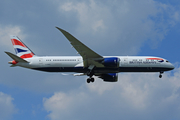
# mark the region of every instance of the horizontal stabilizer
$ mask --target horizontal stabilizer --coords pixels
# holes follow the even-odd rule
[[[23,62],[27,63],[27,61],[9,52],[4,52],[14,60],[17,62]]]
[[[16,65],[12,65],[9,67],[16,67]]]

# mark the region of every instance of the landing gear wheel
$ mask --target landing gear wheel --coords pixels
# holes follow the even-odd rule
[[[87,83],[94,82],[94,78],[88,78],[87,81]]]
[[[89,77],[87,80],[87,83],[90,83],[91,81],[91,79]]]
[[[160,78],[162,78],[162,73],[163,75],[164,71],[161,71],[159,77]]]
[[[94,78],[91,78],[91,82],[94,82]]]

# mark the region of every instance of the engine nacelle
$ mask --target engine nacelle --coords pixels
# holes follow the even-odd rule
[[[110,73],[106,74],[103,74],[99,77],[101,78],[106,82],[117,82],[118,80],[118,73]]]
[[[103,59],[102,64],[106,67],[111,67],[118,68],[119,67],[120,59],[116,57],[112,57],[110,58],[104,58],[104,61]]]

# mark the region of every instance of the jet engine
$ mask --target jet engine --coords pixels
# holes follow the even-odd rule
[[[111,67],[115,68],[119,67],[119,62],[120,62],[119,58],[115,57],[110,57],[112,58],[104,58],[104,61],[103,59],[102,64],[106,67]]]
[[[103,74],[100,76],[98,77],[101,78],[106,82],[117,82],[118,80],[118,73],[106,73],[108,74]]]

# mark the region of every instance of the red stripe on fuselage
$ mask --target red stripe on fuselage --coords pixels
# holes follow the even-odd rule
[[[26,58],[30,58],[34,56],[34,54],[32,53],[28,53],[30,54],[25,54],[21,56],[22,59]]]
[[[14,46],[15,45],[19,45],[23,47],[27,48],[23,43],[18,40],[14,39],[11,39],[11,40]]]
[[[152,60],[164,60],[161,58],[147,58],[145,59]]]

